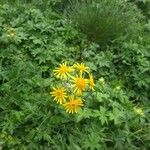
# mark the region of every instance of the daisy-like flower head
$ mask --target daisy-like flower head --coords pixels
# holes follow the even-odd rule
[[[87,72],[88,74],[89,70],[89,67],[85,66],[85,64],[81,63],[82,64],[77,63],[72,66],[79,71],[81,72],[79,73]]]
[[[65,89],[61,87],[56,87],[58,88],[53,87],[53,91],[49,93],[53,96],[51,97],[54,97],[54,101],[55,101],[60,104],[64,104],[62,103],[66,102],[67,94],[65,91]]]
[[[72,76],[73,87],[75,88],[74,92],[78,95],[82,95],[82,93],[86,88],[88,80],[84,78],[80,75],[81,76],[73,77]]]
[[[62,64],[59,64],[61,65],[54,70],[54,74],[57,78],[64,79],[62,78],[66,79],[69,74],[69,72],[71,72],[75,70],[71,67],[67,66],[66,62]]]
[[[90,74],[89,75],[89,81],[90,89],[93,90],[94,90],[94,87],[95,85],[93,76]]]
[[[81,98],[75,99],[74,96],[70,96],[69,98],[69,102],[65,103],[64,106],[66,110],[66,112],[70,113],[74,114],[72,113],[77,113],[78,109],[82,106],[83,106],[83,102]]]

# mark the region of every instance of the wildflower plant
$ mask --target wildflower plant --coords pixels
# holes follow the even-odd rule
[[[54,75],[59,83],[54,87],[52,88],[52,92],[50,92],[50,93],[53,98],[53,100],[57,102],[58,104],[63,105],[67,113],[77,113],[79,108],[83,106],[84,106],[84,104],[83,93],[88,90],[93,91],[94,91],[94,87],[95,85],[93,76],[90,72],[90,69],[85,64],[81,63],[82,64],[77,63],[71,66],[68,66],[66,62],[61,64],[55,69],[54,70]]]
[[[150,89],[149,63],[150,57],[149,48],[150,43],[149,32],[144,31],[138,39],[127,41],[123,38],[119,39],[114,43],[104,48],[97,44],[87,41],[84,35],[73,27],[63,14],[61,14],[57,7],[53,5],[57,1],[69,1],[67,0],[53,0],[47,1],[52,5],[46,5],[47,9],[43,9],[42,0],[33,0],[24,2],[15,0],[0,0],[0,69],[0,149],[8,150],[53,149],[59,150],[63,149],[104,150],[149,150],[150,146]],[[49,77],[49,63],[56,68],[51,77]],[[57,67],[57,66],[62,61],[68,59],[68,63],[64,63]],[[77,60],[85,62],[85,64],[77,63],[73,64]],[[12,5],[13,1],[21,4]],[[108,15],[115,10],[113,7]],[[144,29],[146,21],[142,23]],[[90,74],[94,70],[94,77]],[[81,82],[81,78],[86,79]],[[96,83],[92,79],[96,79]],[[80,87],[78,91],[77,85]],[[50,97],[50,89],[52,93]]]

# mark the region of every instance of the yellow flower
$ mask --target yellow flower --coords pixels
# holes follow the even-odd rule
[[[144,112],[143,112],[142,108],[138,107],[134,107],[134,111],[137,115],[144,116]]]
[[[62,79],[62,78],[66,79],[69,74],[69,72],[72,72],[73,70],[71,67],[67,66],[66,62],[62,64],[61,63],[59,68],[58,66],[54,71],[54,75],[56,75],[56,77]]]
[[[79,107],[83,106],[83,101],[80,99],[82,98],[74,99],[74,96],[70,96],[69,99],[70,101],[64,104],[64,106],[66,110],[66,112],[70,113],[74,114],[72,113],[77,113],[77,112],[79,108]]]
[[[77,63],[73,65],[74,68],[80,71],[80,73],[87,72],[88,74],[89,67],[86,67],[82,62],[81,64]]]
[[[74,88],[76,89],[73,91],[79,95],[82,95],[82,93],[85,89],[87,84],[87,79],[86,79],[81,76],[80,77],[78,76],[76,77],[72,77],[73,81],[72,79],[73,85]]]
[[[93,91],[94,89],[94,87],[95,85],[93,76],[90,74],[89,77],[89,81],[90,87]]]
[[[54,101],[55,101],[60,104],[64,103],[66,100],[67,96],[65,95],[67,95],[64,88],[60,87],[54,88],[53,86],[53,91],[49,93],[53,96],[51,97],[54,97]]]

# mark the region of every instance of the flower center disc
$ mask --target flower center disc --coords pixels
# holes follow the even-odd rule
[[[62,73],[66,73],[68,70],[69,69],[65,66],[64,66],[60,68],[60,72]]]
[[[86,86],[86,82],[85,79],[81,78],[77,78],[76,82],[76,86],[81,90],[84,90]]]
[[[61,97],[65,96],[63,94],[63,92],[64,91],[60,90],[58,91],[57,92],[57,96],[61,98]]]

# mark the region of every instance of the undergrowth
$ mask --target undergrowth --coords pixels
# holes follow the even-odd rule
[[[108,45],[104,48],[97,43],[92,42],[87,39],[85,34],[81,32],[71,24],[69,20],[61,13],[56,9],[60,7],[61,1],[51,1],[45,8],[42,4],[42,7],[32,2],[25,3],[22,5],[14,1],[14,5],[8,3],[0,2],[0,149],[13,150],[42,150],[53,149],[61,150],[88,149],[93,150],[97,149],[108,150],[148,150],[150,146],[150,104],[149,100],[150,96],[149,90],[150,80],[150,72],[149,68],[150,64],[150,58],[149,49],[150,41],[147,23],[140,22],[144,24],[142,33],[135,39],[125,40],[127,37],[118,37],[111,41],[113,45]],[[82,63],[89,67],[93,75],[95,84],[93,92],[85,91],[84,96],[84,107],[74,114],[68,114],[61,105],[56,104],[50,94],[55,81],[60,81],[53,77],[53,69],[61,63],[66,61],[72,65],[77,62]],[[118,20],[128,24],[119,17]],[[96,31],[95,26],[92,30]]]

